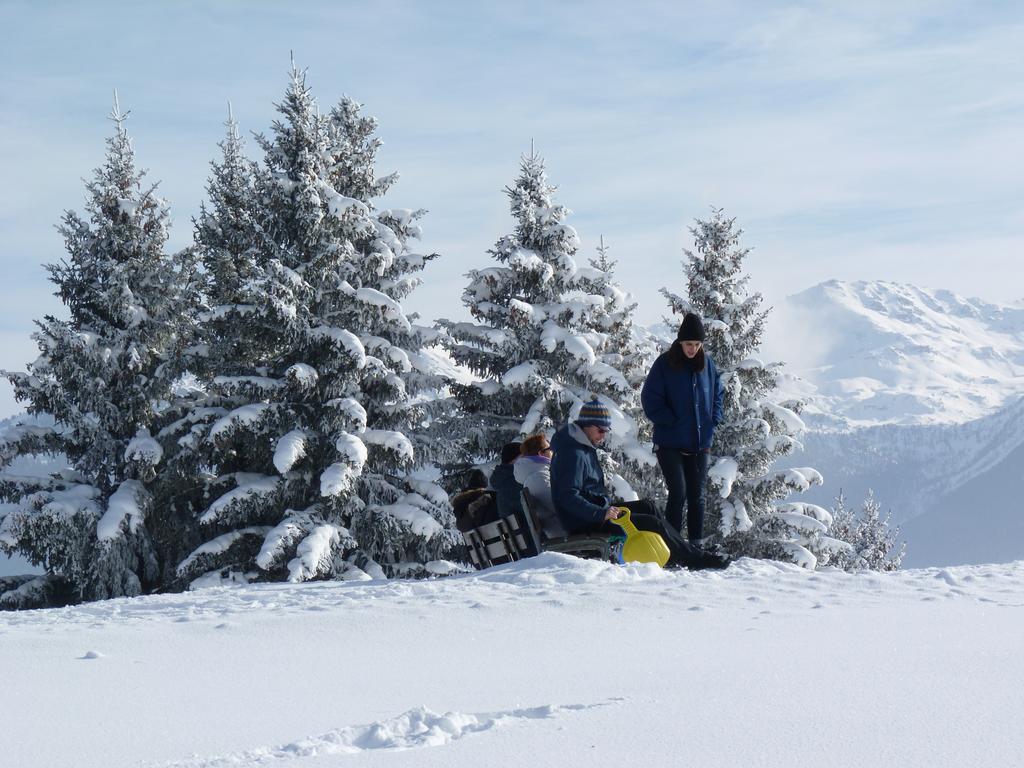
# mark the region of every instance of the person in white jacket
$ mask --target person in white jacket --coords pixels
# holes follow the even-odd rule
[[[527,437],[521,444],[519,457],[514,463],[513,467],[515,479],[528,491],[536,506],[543,535],[547,538],[565,537],[567,533],[555,510],[552,498],[550,471],[552,451],[547,438],[542,434]]]

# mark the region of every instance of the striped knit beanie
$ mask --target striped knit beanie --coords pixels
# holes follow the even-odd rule
[[[584,404],[576,421],[579,426],[597,426],[607,429],[611,429],[611,424],[610,413],[607,407],[600,403],[599,399],[596,398]]]

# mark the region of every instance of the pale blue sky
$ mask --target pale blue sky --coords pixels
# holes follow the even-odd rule
[[[101,161],[112,91],[118,89],[140,160],[173,205],[173,247],[186,245],[230,99],[244,131],[266,131],[285,85],[291,49],[324,108],[348,93],[380,120],[380,171],[400,170],[402,179],[384,202],[394,207],[426,207],[424,248],[442,253],[408,305],[430,319],[459,313],[465,270],[487,262],[486,251],[510,226],[503,189],[515,176],[519,156],[534,139],[589,254],[602,233],[620,262],[620,279],[640,302],[639,320],[652,323],[665,311],[657,288],[682,289],[680,260],[691,220],[720,205],[746,228],[752,286],[772,301],[826,279],[887,279],[949,289],[995,301],[1024,299],[1024,91],[1024,8],[1004,2],[666,3],[236,2],[0,2],[0,269],[0,368],[20,369],[34,357],[30,322],[45,312],[60,312],[41,265],[63,256],[56,225],[64,208],[82,209],[84,177]],[[5,381],[0,386],[0,417],[16,411]]]

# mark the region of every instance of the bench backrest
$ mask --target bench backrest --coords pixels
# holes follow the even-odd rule
[[[530,547],[533,541],[533,534],[529,527],[522,525],[517,515],[513,514],[462,533],[473,564],[476,568],[481,569],[495,565],[515,561],[535,553],[538,549]]]

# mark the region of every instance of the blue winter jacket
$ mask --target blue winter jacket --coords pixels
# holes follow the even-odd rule
[[[613,502],[606,486],[603,471],[598,460],[597,452],[578,424],[570,423],[556,432],[550,441],[554,453],[550,467],[552,498],[557,513],[566,531],[571,534],[587,530],[603,524],[606,512]]]
[[[504,517],[510,514],[522,512],[521,494],[524,487],[515,479],[513,464],[499,464],[492,473],[488,486],[495,491],[499,517]]]
[[[721,421],[724,391],[716,368],[710,356],[705,356],[705,369],[697,374],[688,368],[675,369],[668,363],[667,354],[661,354],[653,364],[642,389],[641,400],[644,412],[654,425],[653,441],[656,446],[694,453],[711,449],[714,428]]]

